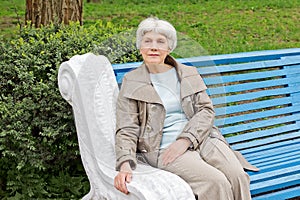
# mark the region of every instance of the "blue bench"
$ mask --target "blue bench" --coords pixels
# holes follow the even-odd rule
[[[251,192],[253,199],[286,199],[300,196],[300,48],[289,49],[251,52],[222,55],[218,55],[209,57],[198,57],[183,59],[178,59],[178,61],[190,66],[196,66],[208,87],[208,92],[214,104],[216,112],[216,118],[215,123],[221,130],[233,149],[239,150],[250,162],[260,168],[260,172],[249,172],[251,179]],[[120,84],[125,73],[140,65],[141,63],[114,64],[113,66],[117,81]]]

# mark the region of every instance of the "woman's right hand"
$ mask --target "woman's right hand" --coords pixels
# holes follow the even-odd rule
[[[127,191],[126,183],[130,183],[132,179],[132,170],[128,161],[122,164],[120,168],[120,171],[114,179],[114,184],[115,188],[122,192],[126,194],[129,194],[128,189]]]

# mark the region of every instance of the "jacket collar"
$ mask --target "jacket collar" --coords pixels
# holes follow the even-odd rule
[[[154,88],[151,82],[150,75],[149,71],[146,65],[143,63],[141,66],[132,71],[125,75],[122,86],[122,89],[124,93],[124,96],[128,98],[151,103],[156,103],[163,104],[158,94]],[[180,63],[177,63],[174,58],[175,66],[178,76],[178,78],[181,84],[181,99],[198,92],[206,89],[206,87],[196,68],[192,67],[186,66]]]

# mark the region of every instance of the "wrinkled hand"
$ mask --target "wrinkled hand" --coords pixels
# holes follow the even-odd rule
[[[182,139],[184,138],[176,140],[174,143],[173,143],[167,148],[162,156],[163,165],[165,166],[171,163],[184,153],[186,152],[186,151],[189,147],[191,143],[189,139]]]
[[[129,191],[127,190],[126,183],[130,183],[132,179],[132,170],[130,166],[129,162],[124,162],[121,166],[120,171],[114,179],[114,184],[115,188],[122,192],[126,194],[129,194]]]

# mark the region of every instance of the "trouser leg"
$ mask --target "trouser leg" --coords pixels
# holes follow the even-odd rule
[[[233,196],[231,186],[228,180],[222,172],[208,164],[201,158],[198,152],[194,151],[188,151],[178,158],[172,163],[166,166],[162,166],[162,158],[163,152],[159,158],[158,167],[162,169],[173,173],[179,176],[187,182],[191,187],[195,195],[197,195],[198,199],[205,200],[232,200]]]
[[[233,152],[225,143],[220,140],[216,138],[208,138],[202,145],[200,150],[200,154],[203,159],[209,164],[214,167],[220,170],[226,176],[232,187],[234,198],[236,200],[247,200],[251,199],[250,188],[250,179],[248,174],[244,170],[241,165],[239,161]]]

